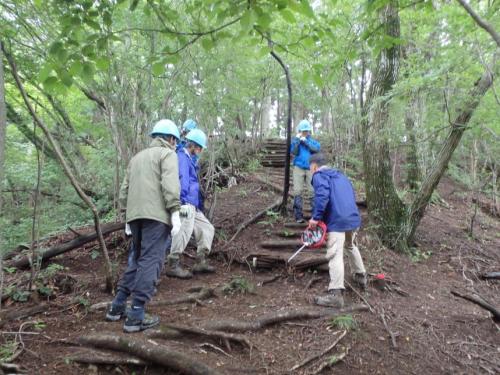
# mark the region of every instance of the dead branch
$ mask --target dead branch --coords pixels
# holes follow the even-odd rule
[[[236,332],[255,331],[270,325],[290,321],[304,319],[315,319],[327,316],[336,316],[359,311],[368,311],[368,306],[364,305],[352,305],[352,306],[339,309],[314,309],[306,308],[282,311],[266,314],[252,321],[232,320],[222,320],[212,321],[204,325],[203,328],[208,330],[221,331]]]
[[[315,283],[322,280],[322,277],[311,277],[311,278],[308,282],[304,288],[304,291],[307,290]]]
[[[500,310],[492,305],[486,301],[479,295],[474,293],[475,294],[463,294],[457,291],[451,291],[451,294],[469,301],[483,308],[492,313],[495,321],[500,321]]]
[[[63,244],[59,244],[39,254],[41,261],[42,262],[46,261],[51,258],[75,249],[80,247],[88,243],[96,240],[98,236],[96,232],[93,232],[88,234],[83,235]],[[124,228],[125,223],[113,223],[102,226],[102,235],[106,235],[114,232]],[[7,264],[10,267],[20,268],[24,268],[29,266],[31,262],[30,257],[25,256],[17,260],[12,261]]]
[[[210,368],[204,364],[182,353],[174,351],[163,345],[155,345],[147,341],[138,339],[126,338],[122,336],[111,334],[96,334],[81,337],[77,340],[80,344],[93,347],[112,350],[129,354],[140,358],[146,361],[189,375],[215,375],[220,374],[215,370]]]
[[[346,348],[346,351],[338,355],[335,355],[329,358],[320,365],[317,369],[312,372],[311,371],[311,375],[315,375],[321,373],[325,368],[330,367],[341,361],[347,356],[349,349],[350,348]]]
[[[229,354],[222,349],[218,347],[217,346],[207,342],[208,343],[203,343],[199,345],[200,348],[207,347],[211,348],[231,358],[235,358]]]
[[[282,275],[280,274],[278,274],[266,279],[265,279],[262,281],[260,283],[261,286],[272,283],[277,280],[281,279]]]
[[[311,356],[305,360],[298,364],[292,367],[289,371],[292,372],[307,365],[316,359],[321,357],[325,355],[333,349],[340,341],[346,334],[348,332],[345,330],[339,335],[341,336],[337,337],[331,345],[323,351],[318,354]]]
[[[397,344],[395,335],[389,328],[385,318],[385,312],[383,308],[382,309],[382,313],[381,311],[380,316],[386,330],[389,334],[391,338],[392,345],[396,350],[397,348]]]
[[[16,364],[3,362],[0,362],[0,374],[25,374],[26,372],[21,366]]]
[[[232,237],[224,244],[221,250],[222,251],[227,248],[227,247],[244,229],[258,220],[262,217],[269,211],[271,211],[277,208],[281,203],[281,199],[279,199],[267,207],[256,214],[239,225],[236,231]]]
[[[374,310],[370,303],[368,302],[366,298],[362,296],[360,292],[355,288],[346,280],[345,279],[345,284],[364,302],[369,308],[370,312],[374,313]]]
[[[481,275],[482,278],[485,279],[496,279],[496,280],[500,279],[500,271],[496,271],[494,272],[488,272]]]
[[[105,365],[112,365],[116,366],[123,365],[146,366],[150,363],[141,359],[129,355],[125,356],[121,354],[110,352],[100,351],[88,349],[84,349],[75,353],[68,357],[69,361],[86,364]]]
[[[201,328],[171,324],[162,324],[158,329],[152,330],[147,332],[147,336],[151,338],[170,339],[182,337],[199,337],[205,340],[208,339],[215,341],[224,343],[227,349],[231,350],[230,342],[239,344],[244,347],[252,348],[252,345],[245,336],[218,331],[212,331]]]

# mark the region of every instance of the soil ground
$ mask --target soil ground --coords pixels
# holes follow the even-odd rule
[[[461,374],[500,373],[500,327],[494,323],[485,310],[451,295],[450,290],[464,291],[471,288],[495,305],[500,306],[499,281],[483,281],[478,276],[485,271],[500,270],[500,221],[481,211],[477,213],[472,237],[466,230],[472,213],[469,196],[459,185],[444,177],[438,189],[443,202],[429,207],[417,235],[418,252],[414,256],[403,255],[384,248],[370,232],[370,225],[362,209],[364,224],[360,234],[360,246],[368,271],[372,273],[384,273],[398,283],[401,289],[409,293],[408,298],[393,292],[379,290],[371,283],[363,295],[375,309],[375,313],[365,312],[352,314],[356,325],[330,353],[348,352],[344,360],[325,370],[321,374]],[[178,305],[149,309],[165,322],[197,326],[203,322],[227,318],[248,320],[269,312],[311,306],[312,296],[326,292],[328,274],[311,271],[290,274],[283,268],[269,270],[254,270],[246,264],[232,263],[229,267],[226,256],[216,255],[210,259],[217,268],[217,274],[199,275],[188,281],[162,277],[155,300],[166,300],[184,295],[194,284],[216,288],[217,296],[200,304]],[[96,243],[60,256],[52,261],[65,267],[59,274],[70,275],[78,282],[70,293],[64,294],[60,291],[50,299],[49,312],[28,319],[40,322],[37,330],[26,325],[24,330],[40,333],[21,336],[26,349],[16,361],[27,369],[29,374],[172,374],[176,372],[155,368],[78,365],[67,360],[79,348],[60,344],[60,339],[73,339],[85,334],[109,332],[122,335],[122,323],[105,323],[103,313],[90,313],[79,301],[91,304],[111,299],[105,292],[101,257],[94,258]],[[291,367],[332,344],[339,330],[328,318],[280,324],[245,334],[254,346],[251,351],[234,348],[226,354],[200,345],[204,341],[182,340],[157,341],[207,364],[224,374],[288,374]],[[249,180],[219,193],[213,222],[217,229],[214,251],[220,249],[233,234],[237,225],[275,200],[277,195],[264,186]],[[225,250],[230,254],[236,252],[241,255],[257,249],[259,242],[269,238],[271,228],[280,226],[280,219],[270,216],[247,228]],[[254,293],[224,295],[220,289],[235,276],[242,276],[256,287]],[[126,265],[126,244],[121,239],[121,234],[114,234],[115,246],[109,246],[120,273]],[[19,332],[22,322],[15,321],[3,326],[3,345],[13,340],[14,335],[6,332]],[[388,327],[396,337],[397,349],[393,346],[379,314],[384,311]],[[346,304],[362,302],[351,290],[345,292]],[[7,309],[20,309],[36,303],[31,301],[23,304],[8,301]],[[273,275],[283,276],[269,284],[261,285]],[[305,289],[311,278],[318,276],[322,279]],[[183,262],[189,266],[194,262],[191,256],[185,256]],[[296,373],[311,373],[314,365]],[[191,246],[187,252],[194,256],[194,250]],[[143,337],[141,333],[126,337]],[[7,277],[19,277],[19,273]]]

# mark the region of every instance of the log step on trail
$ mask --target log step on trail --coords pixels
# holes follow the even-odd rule
[[[265,241],[260,243],[260,247],[264,248],[265,249],[280,249],[295,250],[300,246],[302,246],[302,242],[300,240],[296,239],[287,239],[283,240],[273,240]],[[323,249],[326,246],[322,246]]]

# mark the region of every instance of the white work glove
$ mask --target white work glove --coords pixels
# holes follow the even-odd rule
[[[125,233],[127,236],[131,236],[132,234],[130,226],[128,223],[126,223],[125,228]]]
[[[302,137],[302,133],[298,132],[300,133],[297,133],[296,138],[300,138],[299,139]]]
[[[306,137],[302,137],[304,136],[300,137],[300,141],[303,142],[307,141],[306,140]]]
[[[180,216],[184,218],[189,219],[191,218],[192,214],[191,206],[186,204],[187,205],[181,205],[180,212]]]
[[[179,211],[176,211],[171,214],[171,221],[172,225],[171,234],[172,237],[176,236],[179,232],[181,227],[181,222],[180,218]]]

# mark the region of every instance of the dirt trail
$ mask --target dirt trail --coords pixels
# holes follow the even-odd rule
[[[450,294],[451,289],[463,290],[472,287],[496,306],[500,306],[499,281],[483,281],[477,276],[484,271],[498,270],[500,266],[500,222],[480,211],[476,219],[475,237],[470,239],[465,229],[469,207],[458,186],[446,178],[439,187],[440,195],[449,206],[430,206],[417,235],[419,253],[411,259],[383,248],[370,233],[366,213],[362,210],[364,225],[360,237],[360,245],[369,273],[387,273],[409,297],[405,297],[395,292],[381,291],[371,284],[363,296],[375,308],[375,313],[363,312],[353,314],[356,327],[349,331],[330,354],[348,352],[344,360],[322,373],[383,374],[500,373],[500,331],[485,311]],[[307,271],[289,272],[283,267],[266,270],[255,270],[248,264],[233,263],[228,267],[227,257],[217,255],[211,259],[218,267],[215,275],[196,276],[191,282],[163,277],[154,300],[167,300],[183,296],[190,287],[198,285],[214,288],[217,296],[198,303],[150,308],[165,322],[197,326],[224,318],[248,320],[267,313],[300,307],[311,307],[311,296],[325,292],[328,280],[328,273]],[[52,300],[48,313],[32,317],[30,321],[39,321],[40,331],[25,328],[39,334],[21,336],[26,349],[16,362],[27,368],[30,374],[55,374],[124,373],[164,374],[175,373],[153,367],[141,368],[105,366],[96,367],[71,363],[67,358],[79,349],[57,342],[62,339],[73,339],[85,334],[109,332],[121,335],[121,323],[106,323],[101,312],[89,312],[75,301],[95,303],[110,299],[102,291],[104,286],[100,258],[92,259],[92,245],[57,258],[55,262],[67,268],[61,274],[68,274],[78,282],[69,295],[60,293]],[[230,351],[221,345],[225,354],[199,341],[179,339],[157,341],[207,364],[224,374],[288,374],[290,368],[331,345],[340,329],[328,319],[321,318],[275,325],[244,334],[254,347],[251,351],[235,347]],[[234,231],[237,225],[275,200],[277,195],[272,189],[249,180],[219,194],[214,221],[218,231],[214,250],[221,248]],[[228,246],[228,254],[244,258],[245,254],[259,250],[261,242],[277,238],[276,233],[282,231],[283,221],[272,214],[247,229]],[[254,286],[254,293],[225,295],[221,290],[234,276],[240,276]],[[113,251],[121,272],[126,264],[126,253],[123,245]],[[362,302],[354,292],[346,291],[346,304],[357,304]],[[298,370],[297,374],[310,374],[327,355],[309,366]],[[18,332],[21,322],[16,321],[3,326],[4,332]],[[380,315],[381,311],[397,345],[396,349]],[[183,262],[189,266],[194,262],[191,256],[185,256]],[[4,343],[13,336],[2,334]],[[318,281],[309,286],[311,279],[320,277]],[[282,276],[263,285],[275,275]],[[16,304],[8,309],[20,308],[21,304]],[[187,253],[194,254],[192,247]]]

